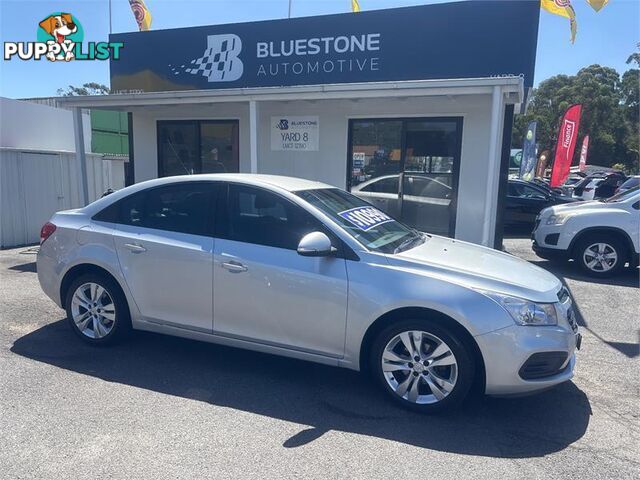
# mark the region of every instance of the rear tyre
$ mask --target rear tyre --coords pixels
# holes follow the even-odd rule
[[[618,274],[622,269],[626,263],[628,254],[624,243],[612,234],[600,233],[588,234],[583,238],[578,241],[574,253],[575,259],[585,273],[593,277],[604,278]]]
[[[385,329],[375,338],[370,354],[370,365],[373,376],[390,398],[403,407],[422,413],[436,413],[452,409],[460,405],[470,391],[475,375],[475,367],[469,350],[453,331],[445,327],[426,320],[415,319],[396,322]]]
[[[67,318],[73,331],[85,342],[94,345],[102,345],[113,344],[124,338],[131,331],[131,321],[127,301],[119,285],[110,277],[94,273],[89,273],[76,278],[69,287],[65,303]]]

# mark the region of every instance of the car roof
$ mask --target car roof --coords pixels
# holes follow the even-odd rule
[[[127,196],[136,192],[150,188],[177,183],[204,181],[223,181],[256,186],[269,187],[290,192],[305,190],[332,188],[337,188],[321,182],[286,176],[261,174],[225,173],[218,174],[200,174],[173,176],[154,179],[134,184],[95,201],[84,207],[83,211],[90,215]]]
[[[187,179],[193,181],[224,181],[250,184],[253,185],[267,185],[280,188],[291,192],[301,190],[325,188],[334,188],[336,187],[317,181],[288,176],[264,174],[236,173],[222,173],[220,174],[202,174],[183,176],[167,177],[158,180],[165,180],[167,183],[175,181],[184,181]]]

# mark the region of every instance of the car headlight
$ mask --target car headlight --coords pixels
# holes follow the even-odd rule
[[[502,306],[510,315],[517,325],[533,326],[558,325],[558,317],[554,303],[538,303],[515,297],[492,293],[487,295]]]
[[[546,224],[549,225],[561,225],[565,223],[571,215],[567,214],[553,214],[547,219]]]

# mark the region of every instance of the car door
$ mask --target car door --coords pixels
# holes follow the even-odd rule
[[[523,218],[526,223],[534,223],[535,219],[542,209],[543,209],[550,205],[550,195],[538,188],[530,185],[523,185],[523,195],[522,199],[523,205]]]
[[[347,280],[345,259],[337,257],[307,257],[299,255],[296,250],[298,242],[307,233],[325,228],[320,222],[302,208],[279,194],[257,187],[230,183],[224,204],[220,206],[217,217],[214,257],[214,333],[221,335],[333,357],[343,357],[347,307]]]
[[[510,182],[508,185],[508,190],[506,206],[506,216],[505,223],[514,224],[532,224],[540,211],[548,205],[549,201],[548,196],[542,190],[523,183]]]
[[[524,197],[522,185],[520,183],[510,182],[508,184],[505,215],[505,223],[511,225],[520,224],[526,222],[526,216],[524,212],[525,207],[523,197]]]
[[[212,203],[217,184],[210,182],[186,182],[149,189],[126,198],[120,202],[119,213],[121,220],[114,233],[114,240],[123,274],[137,306],[146,321],[211,333],[213,326],[212,292],[213,286],[213,266]]]

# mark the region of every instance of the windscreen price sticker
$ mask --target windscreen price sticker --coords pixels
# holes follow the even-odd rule
[[[354,208],[338,213],[338,215],[351,223],[361,230],[367,231],[379,225],[393,221],[393,219],[384,213],[373,207],[368,206]]]

